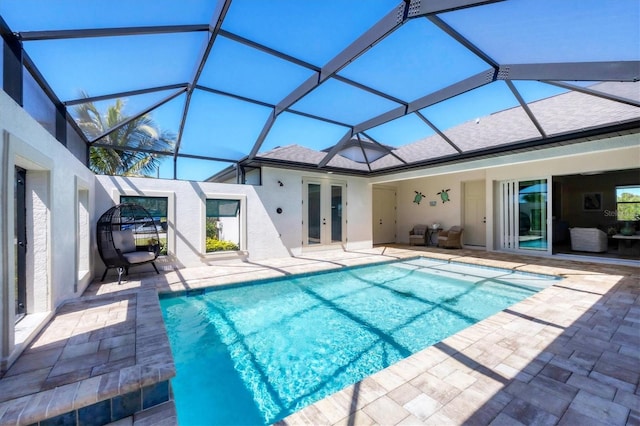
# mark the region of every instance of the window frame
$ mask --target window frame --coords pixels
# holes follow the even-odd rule
[[[175,216],[175,192],[153,191],[146,191],[141,195],[138,191],[128,189],[124,190],[120,189],[114,191],[113,199],[116,204],[119,204],[122,196],[129,197],[167,198],[167,224],[166,255],[160,255],[160,257],[165,256],[171,256],[175,254],[176,249],[175,234],[174,230],[176,217]]]
[[[246,196],[242,194],[232,194],[210,193],[208,192],[203,195],[201,206],[201,234],[200,251],[202,255],[207,257],[214,256],[227,255],[231,253],[236,253],[245,252],[247,249],[247,244],[246,237],[247,233],[246,226],[247,209]],[[206,208],[207,200],[233,200],[239,202],[238,223],[239,221],[239,234],[238,243],[239,249],[230,251],[218,251],[206,252],[206,227],[207,213]]]
[[[640,217],[626,218],[620,218],[621,212],[620,205],[637,205],[636,209],[632,209],[632,211],[635,210],[639,212],[640,215],[640,198],[636,201],[620,201],[618,193],[620,190],[629,189],[635,190],[634,192],[640,193],[640,184],[636,185],[621,185],[615,187],[616,213],[616,220],[621,222],[636,221],[640,220]]]

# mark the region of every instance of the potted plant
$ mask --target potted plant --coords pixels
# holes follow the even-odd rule
[[[147,242],[147,247],[149,252],[152,252],[159,253],[160,248],[158,239],[154,238],[150,238]]]

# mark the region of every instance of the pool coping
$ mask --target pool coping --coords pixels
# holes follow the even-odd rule
[[[628,266],[594,264],[576,261],[540,260],[533,257],[462,250],[457,251],[399,246],[358,251],[308,254],[291,258],[233,264],[217,263],[212,267],[184,269],[160,274],[135,274],[119,287],[115,282],[93,283],[81,298],[68,303],[77,304],[117,297],[135,297],[137,302],[136,313],[136,364],[82,380],[70,380],[52,389],[43,389],[0,402],[0,424],[28,424],[78,410],[102,400],[112,400],[150,385],[170,380],[176,373],[167,335],[164,329],[159,303],[158,293],[179,290],[187,290],[245,282],[249,275],[257,279],[271,278],[295,273],[301,270],[326,270],[381,262],[387,260],[422,256],[477,265],[493,266],[538,274],[559,275],[573,279],[560,286],[554,285],[515,305],[528,318],[527,312],[538,315],[535,307],[544,307],[551,299],[546,293],[562,296],[562,292],[571,292],[609,300],[616,300],[615,282],[622,276],[638,278],[639,268]],[[380,373],[386,380],[374,375],[329,397],[331,402],[322,400],[282,420],[283,424],[311,423],[330,424],[355,420],[375,423],[381,421],[378,406],[387,404],[408,415],[397,421],[423,421],[400,404],[398,409],[393,403],[399,387],[390,388],[389,377],[407,375],[409,371],[419,371],[426,375],[431,368],[439,368],[475,346],[466,329],[443,341],[452,348],[444,358],[430,347],[407,359],[402,368],[392,366]],[[504,311],[477,324],[504,328]],[[41,336],[55,328],[56,320],[64,316],[65,303],[58,311],[49,325],[41,332]],[[359,401],[344,408],[345,395],[359,388]],[[15,385],[7,382],[7,373],[0,381],[0,394]],[[640,318],[637,293],[628,306]],[[624,398],[640,406],[640,400],[636,394],[625,391]],[[468,369],[449,368],[455,370],[458,378],[469,373]],[[398,385],[408,387],[415,376]],[[421,392],[422,399],[434,397],[428,393]],[[621,403],[615,406],[634,406],[628,402]],[[26,351],[12,367],[25,358]],[[624,321],[640,322],[636,317]],[[618,297],[629,299],[628,292]],[[631,349],[637,349],[638,343],[634,341]],[[494,389],[496,385],[490,383],[487,389]],[[602,377],[613,377],[613,372]],[[450,418],[449,422],[458,423]]]
[[[167,334],[153,325],[163,320],[155,288],[140,288],[101,295],[84,296],[61,305],[52,320],[41,332],[0,380],[0,408],[0,425],[36,424],[44,420],[83,423],[85,419],[113,422],[171,400],[169,383],[176,373]],[[77,324],[76,333],[65,333],[64,329],[70,322],[56,325],[56,318],[71,317],[83,310],[101,310],[105,303],[112,305],[99,321],[111,318],[112,322],[107,325],[93,327],[89,324]],[[78,375],[71,364],[76,362],[79,370],[84,363],[83,358],[106,353],[109,355],[96,357],[101,360],[91,367],[91,373]],[[135,322],[134,355],[125,357],[124,352],[130,352],[125,346],[130,340],[125,337],[131,334],[131,322]],[[63,363],[67,364],[67,373],[53,376]],[[127,307],[135,303],[135,318],[130,318]],[[38,378],[29,368],[45,372]]]

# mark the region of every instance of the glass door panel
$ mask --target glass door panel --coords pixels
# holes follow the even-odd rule
[[[26,232],[26,170],[16,167],[15,172],[14,190],[15,192],[15,209],[14,213],[15,233],[15,286],[15,314],[16,322],[22,318],[26,313],[26,251],[27,247]]]
[[[303,225],[303,238],[302,242],[304,246],[329,246],[333,244],[341,244],[344,240],[344,234],[346,227],[345,206],[346,184],[321,180],[304,181],[303,192],[303,212],[304,216]]]
[[[537,250],[546,251],[548,247],[547,218],[547,202],[548,198],[547,189],[547,179],[540,180],[520,181],[518,184],[518,248],[529,250]]]
[[[343,199],[342,190],[343,190],[342,186],[336,185],[331,185],[331,243],[338,243],[342,242],[342,213],[343,209],[342,202],[343,204],[342,197]]]
[[[309,183],[307,187],[307,232],[308,230],[307,244],[312,245],[321,244],[321,186],[320,184],[313,183]]]

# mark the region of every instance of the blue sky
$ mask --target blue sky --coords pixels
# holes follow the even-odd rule
[[[634,195],[640,197],[640,186],[629,186],[627,187],[617,188],[617,196],[619,196],[624,193],[629,193]]]
[[[439,17],[500,63],[567,62],[640,59],[640,3],[636,0],[512,0],[444,14]],[[82,89],[93,96],[191,81],[207,32],[136,36],[106,37],[25,42],[25,49],[62,101],[77,99]],[[343,0],[234,0],[221,28],[299,59],[319,68],[399,4],[398,0],[347,1]],[[338,74],[409,102],[487,69],[488,65],[424,18],[412,20],[341,70]],[[209,24],[215,3],[207,0],[168,1],[138,0],[134,3],[122,0],[57,0],[24,0],[0,2],[0,13],[14,31],[21,31],[196,24]],[[310,70],[222,37],[218,37],[198,84],[275,105],[313,74]],[[181,153],[239,160],[251,150],[270,113],[270,108],[198,90],[193,97],[181,144]],[[324,117],[353,126],[400,106],[396,103],[360,90],[336,80],[329,80],[291,107],[295,110]],[[504,82],[498,81],[420,111],[443,131],[466,121],[519,105]],[[262,151],[285,145],[298,144],[320,150],[334,145],[349,128],[283,112],[262,145]],[[431,135],[434,131],[413,115],[367,130],[368,134],[380,142],[396,147]],[[204,179],[230,163],[179,159],[178,178]],[[180,96],[152,113],[154,120],[165,130],[178,132],[185,96]],[[514,83],[527,102],[564,92],[560,88],[537,82],[523,81]],[[172,92],[162,92],[126,98],[127,113],[134,114],[168,96]],[[172,157],[160,167],[160,177],[173,177]],[[105,108],[110,101],[98,103]]]

